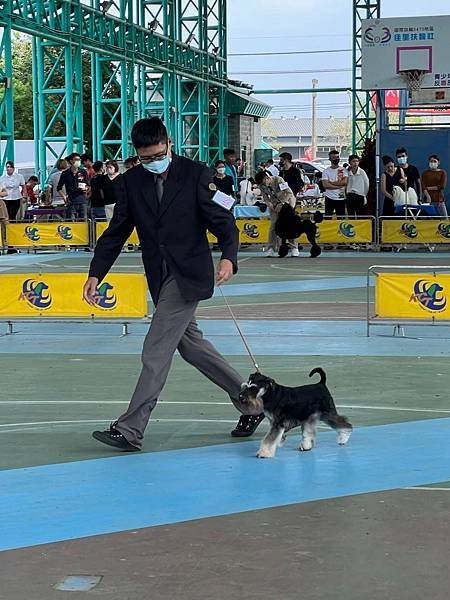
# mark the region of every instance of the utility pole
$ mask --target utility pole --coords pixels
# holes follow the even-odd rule
[[[317,98],[317,94],[315,91],[312,94],[312,141],[311,146],[312,160],[316,160],[317,150],[317,115],[316,106]],[[317,88],[318,83],[319,83],[317,79],[312,79],[312,87],[314,91]]]

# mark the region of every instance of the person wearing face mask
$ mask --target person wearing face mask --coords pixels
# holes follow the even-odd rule
[[[102,196],[104,204],[106,218],[109,222],[112,218],[117,197],[121,177],[118,164],[115,160],[110,160],[106,162],[106,174],[102,176],[100,187],[100,192]]]
[[[399,186],[402,178],[401,170],[395,166],[395,163],[393,158],[387,155],[382,157],[382,162],[384,167],[384,171],[381,176],[380,181],[380,189],[384,199],[383,201],[382,216],[395,216],[395,207],[393,193],[394,186]]]
[[[346,212],[346,200],[345,191],[348,181],[345,170],[339,166],[340,158],[338,150],[331,150],[328,155],[332,166],[325,169],[322,174],[322,180],[325,191],[325,214],[331,216],[335,211],[337,216],[345,216]]]
[[[448,217],[445,201],[445,190],[447,183],[447,174],[445,170],[440,168],[440,159],[436,154],[432,154],[429,158],[429,168],[424,171],[421,179],[422,187],[426,200],[432,204],[435,207],[438,214],[446,218]]]
[[[22,174],[16,173],[14,163],[11,161],[7,161],[5,167],[5,173],[0,178],[0,188],[4,189],[8,193],[2,198],[6,205],[10,221],[15,221],[19,212],[21,206],[22,198],[26,198],[25,180]]]
[[[87,172],[81,168],[81,156],[77,153],[73,153],[66,158],[69,164],[69,168],[61,173],[57,186],[57,190],[63,198],[67,208],[67,219],[72,220],[81,219],[85,220],[87,217],[87,194],[89,189]]]
[[[223,193],[234,197],[234,182],[232,177],[226,174],[226,170],[225,161],[220,160],[215,163],[215,173],[213,181],[219,191],[223,192]]]
[[[217,351],[210,342],[204,339],[195,318],[198,302],[213,296],[214,286],[224,284],[238,271],[237,256],[239,244],[239,232],[232,213],[221,205],[213,179],[213,172],[207,166],[175,154],[165,126],[159,118],[140,119],[134,126],[131,133],[132,142],[139,156],[141,164],[125,172],[121,178],[114,215],[108,227],[97,243],[83,292],[85,300],[91,304],[95,303],[97,287],[109,271],[134,228],[136,228],[142,250],[142,258],[152,299],[156,307],[144,345],[142,356],[142,371],[128,408],[106,431],[94,431],[93,436],[96,440],[123,451],[137,451],[141,449],[145,429],[165,383],[175,351],[179,350],[180,356],[227,393],[238,410],[242,407],[239,397],[243,378]],[[250,436],[265,416],[244,416],[236,428],[241,436]],[[222,254],[214,278],[214,266],[207,236],[208,230],[216,237]]]
[[[419,199],[422,197],[422,189],[420,175],[418,169],[413,165],[408,163],[408,154],[406,148],[401,147],[396,150],[396,154],[397,164],[403,172],[405,176],[400,179],[400,184],[403,189],[410,188],[414,189]]]
[[[279,176],[282,177],[296,197],[304,188],[304,182],[301,173],[299,169],[295,167],[292,161],[292,156],[289,152],[285,152],[280,155],[280,165]]]

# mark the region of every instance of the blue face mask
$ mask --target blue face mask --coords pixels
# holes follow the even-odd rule
[[[148,163],[142,165],[146,170],[154,174],[161,174],[165,172],[169,168],[171,161],[171,157],[167,156],[165,158],[160,160]]]

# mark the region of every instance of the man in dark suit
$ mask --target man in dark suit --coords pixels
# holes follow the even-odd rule
[[[242,378],[203,336],[197,325],[195,313],[199,301],[212,296],[214,287],[214,267],[206,233],[207,229],[217,237],[222,254],[217,270],[216,280],[217,286],[228,281],[237,270],[237,256],[239,241],[239,233],[232,214],[215,201],[215,186],[212,182],[212,173],[206,166],[173,154],[165,125],[159,118],[141,119],[134,125],[131,136],[141,164],[125,172],[112,219],[108,228],[98,241],[84,290],[84,299],[93,304],[97,287],[110,269],[135,226],[140,240],[143,261],[151,294],[156,307],[142,353],[142,371],[127,411],[105,431],[94,431],[93,436],[97,440],[125,451],[140,451],[144,433],[152,410],[165,383],[173,356],[177,349],[183,358],[228,393],[238,410]],[[242,416],[233,435],[251,435],[264,417]]]

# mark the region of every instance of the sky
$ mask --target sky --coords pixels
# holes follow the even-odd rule
[[[352,48],[352,0],[242,0],[228,0],[228,54],[243,53],[324,50],[343,50]],[[351,85],[352,52],[329,52],[331,53],[269,56],[229,56],[228,65],[229,77],[252,84],[257,89],[310,88],[314,77],[319,81],[319,87],[343,87]],[[381,17],[438,15],[450,14],[450,0],[382,0]],[[262,100],[273,106],[272,117],[288,116],[311,117],[311,96],[307,94],[257,96]],[[350,93],[318,94],[318,117],[336,116],[343,117],[351,115]],[[256,71],[275,71],[275,74],[249,74]],[[282,71],[305,71],[314,71],[310,73],[278,73]],[[324,69],[334,69],[336,72],[319,72]]]

